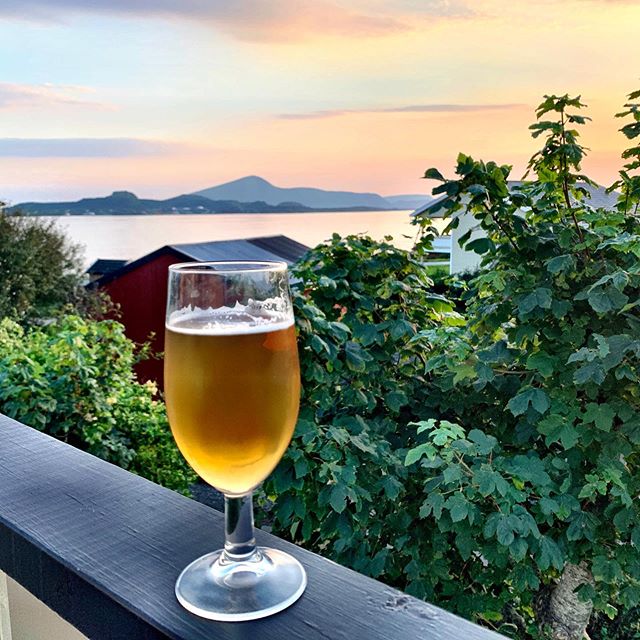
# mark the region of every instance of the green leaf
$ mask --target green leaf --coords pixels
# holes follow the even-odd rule
[[[477,452],[481,455],[487,455],[496,449],[498,444],[497,439],[493,436],[485,434],[483,431],[476,429],[472,429],[468,435],[468,440],[476,445]]]
[[[575,383],[581,385],[591,382],[597,385],[601,385],[604,381],[606,376],[603,366],[599,362],[590,362],[584,365],[575,371],[573,378]]]
[[[361,345],[352,341],[348,341],[345,345],[346,361],[347,367],[353,371],[360,372],[364,371],[366,368],[366,363],[372,359],[362,348]]]
[[[509,547],[514,540],[515,536],[508,516],[503,516],[499,521],[497,526],[496,533],[496,537],[499,543],[499,544]]]
[[[586,410],[583,416],[584,422],[588,423],[593,422],[598,429],[606,432],[610,431],[616,414],[615,409],[608,404],[604,403],[600,404],[594,403],[590,403],[586,405]]]
[[[571,270],[574,266],[575,262],[572,256],[568,255],[562,255],[551,259],[546,262],[547,269],[550,273],[555,274],[565,271]]]
[[[583,512],[578,512],[573,515],[569,528],[568,526],[566,533],[567,540],[572,541],[576,541],[585,538],[590,539],[593,535],[593,531],[592,522],[590,514]]]
[[[430,168],[426,170],[426,171],[423,177],[426,179],[438,180],[444,182],[445,179],[438,169],[434,168]]]
[[[457,493],[448,498],[445,503],[445,507],[449,510],[451,518],[454,523],[459,522],[465,519],[469,512],[469,503],[462,493]]]
[[[558,512],[560,507],[557,501],[551,498],[544,497],[540,499],[539,504],[542,511],[544,515],[550,515]]]
[[[546,412],[550,405],[550,402],[546,392],[541,389],[531,387],[527,387],[520,390],[518,394],[512,398],[507,404],[507,408],[511,411],[514,416],[525,414],[530,404],[538,413],[542,414]]]
[[[444,482],[448,484],[454,483],[458,481],[464,477],[461,465],[457,464],[450,464],[444,469],[443,474]]]
[[[307,459],[302,457],[294,462],[295,477],[298,478],[304,477],[308,473],[309,467]]]
[[[387,497],[391,500],[396,500],[398,496],[403,489],[404,485],[396,477],[389,475],[383,477],[381,484]]]
[[[553,374],[556,362],[557,359],[543,352],[537,352],[530,355],[527,360],[526,365],[527,369],[539,371],[542,376],[546,378]]]
[[[422,444],[417,447],[410,449],[406,455],[404,463],[405,466],[409,466],[413,464],[419,460],[426,455],[428,459],[432,459],[436,454],[436,449],[431,442]]]
[[[485,237],[480,237],[482,238],[477,238],[467,243],[464,250],[470,251],[474,251],[475,253],[482,254],[486,253],[492,249],[493,243],[489,238]]]
[[[390,410],[395,412],[399,412],[401,408],[409,403],[409,400],[406,395],[403,391],[392,391],[385,396],[385,404]]]
[[[588,301],[591,306],[596,312],[601,313],[605,313],[609,311],[613,308],[609,297],[605,291],[601,289],[597,289],[588,294]]]
[[[509,465],[508,469],[513,475],[538,487],[541,487],[550,483],[550,477],[546,470],[543,462],[536,454],[532,453],[528,455],[515,455]]]
[[[405,320],[401,319],[401,320],[394,321],[389,330],[389,334],[393,340],[398,340],[406,336],[414,336],[415,330],[412,324]]]
[[[615,560],[612,560],[603,555],[599,555],[594,558],[591,569],[594,579],[598,582],[603,582],[612,584],[617,582],[623,578],[623,573],[619,563]]]
[[[481,495],[485,497],[493,494],[496,488],[496,483],[495,472],[489,467],[483,464],[483,467],[474,474],[474,480],[478,485],[478,489]]]
[[[431,513],[437,521],[441,518],[445,500],[441,493],[431,493],[422,504],[419,511],[419,516],[424,519],[428,517]]]
[[[565,300],[561,300],[553,299],[551,309],[554,316],[559,319],[564,318],[572,307],[571,303]]]
[[[605,313],[615,309],[620,309],[628,303],[629,299],[626,295],[620,292],[618,288],[612,287],[605,288],[598,287],[589,292],[587,299],[593,310],[599,313]]]
[[[551,289],[540,287],[520,300],[518,307],[519,311],[524,314],[531,313],[535,308],[550,309],[551,307],[552,300]]]
[[[509,550],[510,554],[515,562],[520,562],[525,559],[528,550],[528,546],[527,541],[523,538],[519,537],[514,540],[514,542],[510,545]]]
[[[539,548],[536,560],[538,566],[542,571],[546,571],[552,566],[558,570],[562,570],[564,563],[564,555],[554,540],[547,536],[542,536],[539,540]]]
[[[410,425],[414,425],[418,426],[417,433],[418,435],[424,432],[433,430],[436,426],[436,419],[428,419],[428,420],[415,423],[410,423]]]
[[[346,507],[346,503],[347,495],[346,487],[342,484],[336,484],[331,491],[329,502],[333,510],[338,513],[342,513]]]
[[[546,436],[545,442],[548,446],[556,442],[560,442],[565,450],[573,448],[579,440],[580,436],[579,432],[568,418],[557,414],[551,414],[538,422],[537,429],[540,433]]]

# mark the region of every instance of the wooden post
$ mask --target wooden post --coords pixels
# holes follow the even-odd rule
[[[6,574],[0,570],[0,640],[11,640],[11,629],[7,582]]]

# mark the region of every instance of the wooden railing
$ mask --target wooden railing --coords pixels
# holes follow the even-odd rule
[[[297,557],[308,571],[308,589],[298,602],[285,611],[264,620],[231,624],[206,621],[187,613],[177,602],[173,592],[176,576],[190,561],[217,546],[223,538],[222,514],[0,415],[0,569],[88,637],[94,639],[253,640],[410,640],[497,640],[501,636],[261,531],[256,531],[257,543],[283,549]]]

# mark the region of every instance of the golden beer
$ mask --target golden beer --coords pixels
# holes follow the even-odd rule
[[[252,326],[239,314],[236,320],[228,316],[223,324],[212,322],[209,315],[170,322],[166,329],[165,358],[165,393],[169,419],[174,438],[187,461],[204,480],[227,495],[241,495],[250,491],[268,476],[281,458],[291,439],[297,418],[300,392],[300,377],[294,325],[288,321]]]

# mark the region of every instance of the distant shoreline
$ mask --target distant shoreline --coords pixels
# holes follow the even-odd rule
[[[112,212],[104,213],[85,214],[73,213],[69,214],[61,213],[22,213],[18,211],[9,211],[10,215],[20,215],[24,217],[74,218],[100,218],[109,217],[120,218],[127,217],[144,218],[173,216],[177,218],[188,216],[222,216],[231,215],[235,216],[248,215],[252,216],[259,215],[289,215],[333,213],[348,213],[352,214],[365,213],[411,213],[410,209],[374,209],[352,208],[335,208],[333,209],[307,209],[296,211],[239,212],[235,211],[225,212],[198,212],[190,211],[179,213],[174,211],[166,212],[138,213],[116,213]]]
[[[19,213],[26,216],[64,216],[173,215],[299,213],[381,212],[413,209],[429,200],[429,196],[409,195],[389,196],[385,199],[378,194],[330,191],[313,188],[280,188],[257,176],[247,177],[196,193],[184,194],[164,199],[141,198],[131,191],[115,191],[106,196],[86,197],[73,201],[26,201],[13,204],[5,208],[8,214]]]

